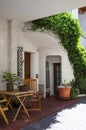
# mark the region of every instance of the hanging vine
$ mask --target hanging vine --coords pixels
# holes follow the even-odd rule
[[[34,30],[34,31],[39,28],[42,30],[40,31],[47,30],[52,30],[55,35],[59,35],[61,42],[60,42],[62,46],[66,49],[68,53],[69,60],[73,65],[73,67],[75,79],[77,82],[81,77],[86,78],[86,50],[81,46],[80,41],[80,37],[82,34],[82,33],[78,19],[75,19],[71,13],[69,13],[63,12],[65,13],[61,13],[53,16],[47,17],[33,21],[32,30]]]

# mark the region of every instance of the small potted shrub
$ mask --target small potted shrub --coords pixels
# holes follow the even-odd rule
[[[13,91],[14,87],[14,85],[16,82],[16,80],[17,82],[19,78],[18,77],[15,73],[8,72],[4,72],[3,77],[2,75],[3,81],[4,82],[6,82],[7,91]]]

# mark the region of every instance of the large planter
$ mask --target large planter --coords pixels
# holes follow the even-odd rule
[[[59,97],[62,99],[70,99],[70,97],[71,87],[59,87],[58,89]]]

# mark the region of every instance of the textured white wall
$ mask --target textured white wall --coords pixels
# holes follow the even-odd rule
[[[78,19],[78,9],[74,9],[73,11],[72,9],[72,13],[74,17]]]
[[[61,63],[61,57],[58,55],[59,56],[55,55],[57,56],[53,55],[54,56],[50,55],[52,56],[48,56],[46,57],[46,61],[47,61],[51,63]]]
[[[86,11],[84,14],[80,14],[78,13],[78,9],[74,9],[76,10],[72,10],[72,12],[75,18],[77,18],[79,20],[82,31],[85,35],[82,37],[81,38],[81,44],[85,49],[86,47]]]
[[[4,84],[2,82],[2,76],[4,71],[8,70],[8,21],[4,19],[0,18],[0,89],[5,89]]]
[[[36,45],[32,43],[27,39],[26,38],[23,31],[23,23],[18,22],[14,21],[12,23],[12,60],[11,58],[12,64],[12,70],[13,72],[17,72],[17,47],[23,47],[23,61],[24,59],[24,52],[37,53],[37,51],[38,47],[36,46],[34,46]],[[23,65],[23,78],[24,76],[24,63]],[[34,64],[32,68],[33,71],[35,69],[33,67],[36,65]],[[31,72],[32,74],[32,71]]]
[[[25,50],[27,52],[34,53],[32,52],[37,53],[38,53],[38,47],[34,44],[29,41],[29,40],[24,37],[23,27],[23,23],[16,21],[8,21],[4,19],[0,18],[0,58],[1,56],[0,60],[0,89],[4,89],[6,88],[2,86],[6,86],[4,85],[5,84],[1,82],[2,80],[2,76],[3,72],[7,70],[11,70],[11,71],[16,73],[17,71],[17,47],[21,46],[22,48],[23,46],[23,57],[24,59],[24,54]],[[38,70],[38,66],[35,66],[35,63],[32,68],[33,71],[35,67],[37,71]],[[36,72],[31,72],[34,73],[38,73],[38,71]],[[38,63],[38,59],[36,55],[37,60]],[[23,65],[23,69],[24,71],[24,67]],[[34,57],[36,56],[34,55],[33,57]],[[36,62],[36,59],[34,58],[35,59]]]
[[[37,90],[39,90],[39,86],[38,88],[39,82],[39,52],[38,51],[36,52],[31,53],[31,78],[36,78],[36,74],[38,74],[37,83]]]
[[[31,53],[31,76],[32,78],[36,78],[36,74],[39,74],[39,53],[37,52],[35,53]]]
[[[84,37],[81,37],[81,43],[85,49],[86,47],[86,12],[83,14],[79,14],[79,19],[82,30],[85,35]]]
[[[72,10],[72,14],[75,15],[73,16],[79,20],[80,24],[82,30],[85,35],[84,37],[81,37],[81,44],[85,49],[86,47],[86,12],[82,14],[80,14],[78,13],[78,9],[74,9],[76,10]]]

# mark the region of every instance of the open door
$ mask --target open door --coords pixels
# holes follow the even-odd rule
[[[25,65],[24,66],[24,78],[26,79],[30,78],[30,53],[26,52],[24,54]]]
[[[57,85],[58,87],[61,83],[61,63],[54,63],[54,94],[57,95],[58,94],[57,89]]]

